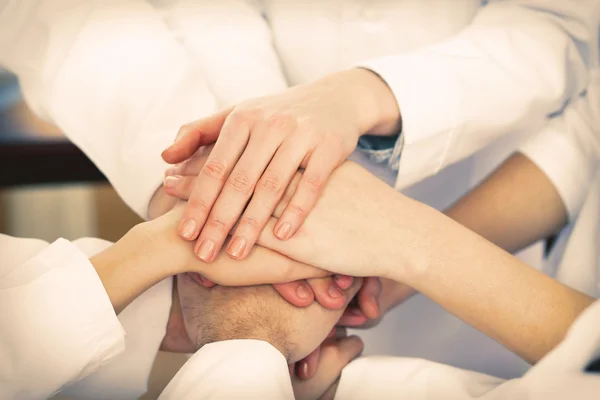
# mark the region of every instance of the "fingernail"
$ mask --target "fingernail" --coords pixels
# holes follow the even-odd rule
[[[336,283],[340,289],[347,289],[351,286],[352,286],[353,281],[353,277],[345,275],[336,275],[335,274],[334,279]]]
[[[362,311],[358,308],[353,308],[350,310],[352,314],[357,316],[361,316],[363,315]]]
[[[179,182],[180,178],[179,176],[167,176],[164,180],[164,184],[165,188],[174,188],[177,184]]]
[[[304,299],[306,299],[310,297],[311,295],[311,291],[305,286],[307,285],[302,284],[297,287],[296,292],[299,298]]]
[[[228,253],[232,256],[237,258],[241,257],[245,249],[247,244],[247,240],[243,237],[239,236],[236,236],[231,242],[228,247]]]
[[[276,237],[282,240],[287,240],[291,231],[291,225],[287,222],[282,224],[276,229],[275,233]]]
[[[210,262],[213,256],[215,248],[215,244],[212,240],[208,239],[202,241],[198,250],[197,254],[200,259],[205,262]]]
[[[307,362],[303,362],[301,363],[301,367],[302,377],[304,378],[308,377],[308,364]]]
[[[204,278],[200,274],[192,272],[189,272],[188,275],[190,278],[196,281],[201,284],[204,282]]]
[[[333,298],[338,298],[343,296],[343,294],[341,290],[335,285],[330,285],[328,289],[328,294]]]
[[[196,227],[197,225],[196,221],[192,219],[187,219],[182,225],[180,229],[180,233],[185,239],[192,240],[195,238]]]
[[[377,299],[374,296],[370,298],[371,303],[372,301],[373,307],[373,308],[376,314],[379,315],[379,307]]]

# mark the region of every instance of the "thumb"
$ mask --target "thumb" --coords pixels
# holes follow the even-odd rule
[[[299,381],[296,377],[294,388],[296,399],[312,399],[316,398],[325,399],[333,399],[337,386],[337,382],[343,369],[346,365],[360,354],[363,348],[363,342],[357,335],[334,340],[328,339],[322,344],[319,364],[316,372],[313,377],[307,380]]]
[[[226,118],[231,112],[233,108],[231,107],[210,116],[195,121],[182,126],[178,133],[174,143],[167,148],[161,155],[164,161],[170,164],[174,164],[182,162],[191,157],[202,146],[214,143],[217,139],[219,135]]]
[[[343,370],[351,361],[359,356],[362,351],[364,346],[362,340],[357,336],[344,337],[324,346],[321,351],[321,358],[323,361],[319,366],[315,377],[321,379],[320,386],[326,389],[319,397],[320,400],[327,400],[334,399],[338,384]],[[320,375],[320,369],[324,369]]]
[[[377,277],[368,277],[363,280],[363,285],[357,295],[360,309],[364,315],[370,319],[375,319],[380,317],[380,311],[379,302],[382,288],[380,279]]]
[[[364,345],[361,339],[357,336],[349,336],[338,339],[334,345],[337,346],[338,356],[335,360],[339,366],[339,372],[349,363],[354,359],[359,356],[363,349]]]

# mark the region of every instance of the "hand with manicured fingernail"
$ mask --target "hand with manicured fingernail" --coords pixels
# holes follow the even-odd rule
[[[367,329],[378,325],[385,314],[392,309],[403,302],[417,292],[407,285],[384,278],[364,278],[362,287],[347,307],[337,325],[352,328],[356,328]]]
[[[295,397],[302,400],[307,399],[334,400],[338,382],[344,367],[361,354],[364,345],[358,336],[348,336],[344,328],[334,328],[319,348],[304,359],[291,366],[290,370]]]
[[[242,286],[290,282],[302,279],[322,278],[331,275],[326,271],[294,261],[271,250],[258,246],[253,249],[252,256],[244,260],[235,260],[222,253],[218,255],[214,264],[207,264],[196,258],[191,250],[192,244],[181,240],[174,229],[183,210],[183,204],[179,204],[166,214],[147,223],[148,247],[159,244],[166,249],[160,254],[165,260],[171,274],[188,273],[200,283],[206,283],[233,286]]]
[[[197,177],[187,206],[179,225],[179,235],[189,241],[196,241],[195,252],[202,261],[211,262],[224,244],[227,236],[237,223],[226,251],[236,259],[244,259],[253,247],[285,190],[299,168],[305,168],[305,172],[295,191],[293,197],[273,228],[274,235],[280,240],[286,240],[293,236],[316,203],[331,172],[347,158],[355,148],[360,135],[385,126],[391,131],[396,126],[399,116],[395,100],[384,82],[375,74],[366,70],[356,69],[341,72],[311,83],[294,87],[280,94],[245,101],[233,107],[182,127],[175,143],[163,152],[163,159],[170,164],[180,163],[189,158],[201,146],[216,141],[213,151]],[[387,103],[384,121],[377,104],[381,93],[388,94],[392,101]],[[170,178],[167,183],[173,186],[175,178]]]
[[[346,303],[346,299],[344,291],[353,284],[353,278],[346,276],[337,276],[310,279],[278,284],[273,285],[276,291],[286,300],[290,303],[298,307],[305,307],[311,304],[315,299],[322,307],[332,310],[341,309]]]
[[[315,299],[324,307],[330,309],[340,309],[345,303],[344,290],[351,286],[353,281],[353,277],[342,275],[315,279],[301,280],[285,283],[275,284],[274,287],[285,300],[298,307],[308,307]],[[169,195],[186,201],[191,194],[194,180],[204,164],[212,147],[208,147],[201,150],[184,162],[168,169],[165,174],[164,191]]]

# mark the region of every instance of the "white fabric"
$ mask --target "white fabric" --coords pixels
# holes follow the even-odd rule
[[[560,235],[549,260],[544,269],[561,281],[594,297],[600,297],[600,255],[598,243],[600,220],[600,69],[595,69],[592,73],[592,82],[585,95],[574,101],[565,111],[563,116],[554,120],[542,131],[523,146],[520,150],[543,170],[557,189],[567,207],[571,223]]]
[[[159,398],[161,400],[170,399],[185,400],[208,399],[214,400],[245,399],[257,400],[268,399],[290,399],[294,398],[287,362],[283,356],[275,347],[264,341],[246,339],[248,340],[233,340],[213,343],[203,347],[190,358],[165,389]]]
[[[585,373],[584,369],[591,361],[600,355],[600,301],[597,301],[581,315],[571,328],[565,340],[521,378],[505,381],[501,379],[424,360],[394,357],[368,357],[355,360],[344,369],[335,397],[336,400],[348,400],[372,398],[380,399],[443,400],[493,399],[530,400],[560,400],[567,399],[588,400],[597,399],[600,392],[600,374]]]
[[[142,216],[146,216],[148,203],[153,193],[161,183],[166,164],[160,159],[160,152],[173,141],[180,125],[217,110],[217,102],[206,85],[201,72],[173,36],[156,10],[144,1],[66,0],[13,0],[0,4],[0,63],[17,74],[28,103],[35,111],[60,127],[76,145],[82,149],[107,177],[129,206]]]
[[[429,133],[421,129],[411,129],[410,136],[423,143],[422,147],[407,146],[402,156],[425,160],[435,170],[494,142],[479,154],[442,170],[439,174],[405,190],[406,194],[442,210],[481,180],[545,122],[545,116],[560,109],[564,101],[581,91],[588,82],[586,67],[592,66],[597,42],[595,26],[596,2],[584,2],[565,10],[563,1],[499,1],[482,8],[480,1],[360,1],[325,2],[316,0],[292,2],[273,0],[255,1],[231,0],[220,2],[181,0],[153,0],[163,12],[168,25],[197,62],[219,102],[228,105],[250,96],[260,96],[286,87],[309,81],[331,72],[354,65],[370,66],[389,80],[402,79],[410,81],[414,90],[400,94],[411,109],[424,111],[404,114],[405,123],[420,127],[446,120],[448,133],[455,126],[467,126],[463,144],[448,148],[447,163],[425,156],[430,150],[446,143],[443,134],[431,142],[425,139]],[[421,356],[442,362],[508,377],[517,376],[527,369],[527,364],[484,335],[454,317],[426,298],[416,297],[390,314],[376,330],[358,333],[366,340],[366,352]],[[465,97],[461,114],[452,119],[454,98],[440,98],[443,91],[426,71],[439,65],[454,65],[446,74],[454,74],[445,87],[453,82],[462,85],[455,95]],[[479,79],[460,78],[464,50],[480,56],[480,63],[468,70],[487,79],[488,94],[479,98]],[[396,184],[396,174],[371,162],[357,152],[353,158],[374,171],[384,180]],[[521,254],[521,259],[540,268],[542,245],[536,245]],[[417,170],[403,167],[401,174],[407,181],[416,182],[423,177]],[[476,103],[481,114],[474,121],[468,109]],[[504,131],[499,128],[505,117],[510,123]],[[506,29],[510,30],[510,41],[501,36]],[[532,101],[532,110],[518,105]],[[542,62],[547,75],[537,73]],[[492,121],[491,126],[482,126],[481,121]],[[491,67],[486,71],[482,62]]]
[[[396,188],[402,189],[440,171],[445,167],[471,155],[507,133],[539,126],[549,114],[560,110],[567,101],[584,90],[589,82],[587,68],[598,65],[598,29],[600,5],[596,0],[578,2],[578,7],[569,7],[563,0],[536,2],[518,0],[493,2],[479,11],[469,26],[452,38],[412,52],[375,59],[361,64],[377,73],[386,81],[394,93],[402,115],[404,142]]]
[[[163,17],[168,27],[172,33],[189,53],[197,66],[203,73],[209,87],[222,107],[232,105],[249,98],[280,92],[288,86],[287,81],[283,73],[278,55],[272,43],[272,33],[267,22],[263,17],[258,2],[243,0],[151,0]]]
[[[0,234],[0,254],[4,255],[0,268],[0,318],[2,325],[0,333],[0,397],[4,400],[45,399],[60,391],[67,396],[82,399],[138,399],[147,389],[149,374],[165,332],[171,304],[172,280],[168,279],[156,285],[133,302],[117,317],[101,282],[88,258],[108,247],[110,243],[97,239],[82,239],[72,242],[60,239],[50,245],[40,240],[15,238]],[[275,348],[262,341],[241,340],[216,343],[206,346],[193,356],[170,384],[160,399],[219,399],[242,398],[273,399],[294,398],[285,359]]]
[[[150,367],[163,337],[170,304],[170,283],[160,284],[149,292],[145,300],[141,298],[131,304],[118,320],[100,279],[87,257],[107,247],[107,242],[95,239],[84,239],[72,243],[61,238],[51,245],[39,240],[14,238],[0,234],[0,253],[4,255],[0,267],[0,291],[2,328],[0,334],[0,397],[4,399],[44,399],[67,386],[82,379],[90,382],[89,389],[100,393],[98,384],[106,384],[105,391],[111,399],[136,397],[145,391],[150,368],[139,364],[150,357]],[[162,329],[155,332],[140,330],[126,340],[124,327],[131,326],[137,316],[148,316],[162,321]],[[136,342],[136,349],[130,350],[132,340]],[[147,297],[157,297],[159,305]],[[88,394],[86,387],[79,393]]]

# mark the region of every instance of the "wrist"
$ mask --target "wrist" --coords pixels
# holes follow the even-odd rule
[[[155,246],[148,238],[145,222],[134,227],[117,242],[102,252],[90,258],[90,260],[103,284],[113,306],[118,313],[142,293],[157,283],[169,276],[161,267],[160,261],[154,255],[157,251]]]
[[[416,288],[414,281],[428,269],[431,262],[430,258],[432,237],[440,229],[433,223],[435,219],[433,215],[436,211],[428,206],[406,197],[396,195],[391,199],[395,203],[390,206],[389,222],[390,226],[383,231],[395,232],[395,234],[382,236],[379,246],[380,250],[378,252],[383,273],[382,277],[406,284],[410,287]]]
[[[383,79],[375,73],[365,68],[356,68],[348,71],[351,88],[356,91],[352,98],[355,99],[355,112],[359,119],[360,129],[361,134],[377,135],[384,136],[397,134],[401,129],[401,114],[395,97],[392,91]]]

